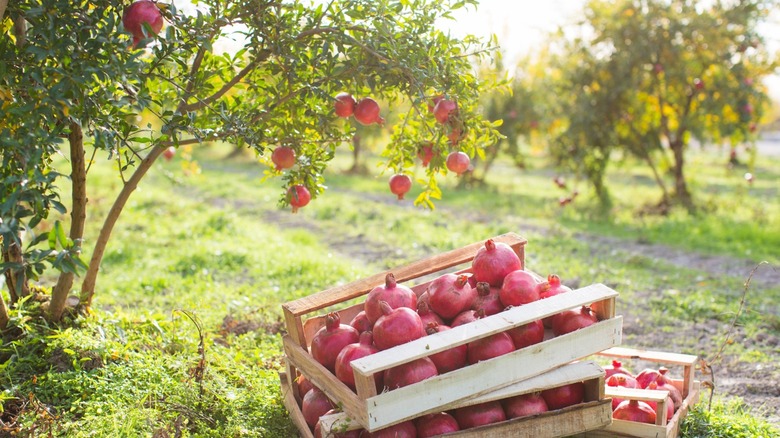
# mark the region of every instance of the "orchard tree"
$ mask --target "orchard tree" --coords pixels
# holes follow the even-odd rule
[[[729,140],[733,145],[754,140],[757,123],[769,100],[760,80],[776,67],[776,58],[767,53],[758,27],[777,3],[772,0],[719,1],[707,2],[688,0],[630,0],[612,1],[594,0],[587,3],[579,37],[568,41],[556,64],[561,77],[556,93],[559,98],[557,114],[566,122],[555,142],[554,153],[559,161],[587,177],[602,201],[609,201],[603,178],[610,158],[617,149],[633,155],[649,164],[662,193],[662,206],[677,203],[693,209],[693,201],[685,173],[686,151],[692,138],[704,144]],[[659,160],[669,164],[673,181],[671,191],[658,164]]]
[[[350,92],[358,102],[371,96],[381,101],[405,102],[408,106],[383,153],[388,173],[409,173],[421,142],[440,144],[422,183],[426,188],[414,203],[430,207],[439,193],[435,178],[445,173],[444,158],[451,149],[476,156],[499,135],[477,112],[478,98],[484,86],[473,73],[472,57],[489,55],[492,48],[474,38],[456,39],[437,29],[437,23],[459,8],[475,6],[475,0],[336,0],[325,2],[266,0],[207,0],[194,2],[195,9],[180,10],[175,3],[141,1],[142,5],[104,0],[22,0],[9,2],[3,16],[0,44],[0,87],[2,98],[0,125],[0,233],[2,237],[3,269],[12,305],[31,292],[30,283],[51,267],[61,273],[51,293],[48,313],[51,320],[60,320],[76,274],[84,273],[80,289],[80,304],[87,308],[92,304],[100,264],[112,232],[129,198],[158,158],[168,149],[219,140],[254,149],[262,161],[270,164],[273,150],[284,146],[295,162],[276,171],[281,181],[280,203],[297,209],[324,191],[323,174],[337,147],[348,144],[355,132],[354,118],[376,123],[380,116],[367,117],[363,106],[348,121],[334,114],[335,95]],[[95,241],[83,242],[87,208],[87,175],[91,162],[104,155],[115,162],[123,186],[103,222]],[[444,94],[458,102],[445,124],[437,123],[427,108],[432,98]],[[59,174],[55,158],[66,156],[71,175]],[[235,49],[221,54],[214,48],[222,41],[231,40]],[[60,186],[72,185],[72,199],[60,200]],[[157,118],[156,124],[137,125],[141,113]],[[52,210],[61,215],[70,210],[69,228]],[[7,324],[6,303],[2,304],[0,324]],[[458,142],[449,142],[456,128]]]

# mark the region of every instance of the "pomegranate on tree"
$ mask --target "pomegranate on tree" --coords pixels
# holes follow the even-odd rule
[[[584,401],[584,383],[578,382],[554,388],[543,390],[541,394],[550,410],[554,410],[561,409],[565,407],[581,403]]]
[[[271,160],[275,164],[277,172],[278,171],[291,168],[295,165],[296,160],[294,151],[291,147],[283,146],[277,146],[272,153]]]
[[[454,415],[459,425],[462,430],[499,422],[506,420],[506,416],[499,400],[464,407],[456,409]]]
[[[539,392],[535,393],[525,394],[508,398],[502,401],[505,412],[508,419],[516,418],[543,413],[548,411],[547,405],[544,399]]]
[[[379,301],[385,301],[391,308],[406,307],[413,309],[417,309],[417,295],[408,287],[397,283],[393,273],[388,273],[385,277],[385,284],[373,288],[367,296],[364,307],[368,319],[373,325],[383,314],[379,305]]]
[[[342,349],[349,344],[357,343],[359,339],[359,334],[355,328],[345,324],[341,324],[339,315],[335,312],[331,312],[326,317],[325,326],[319,329],[312,339],[311,348],[311,354],[315,360],[333,372],[335,368],[336,359]]]
[[[305,420],[310,428],[314,428],[322,415],[336,407],[323,391],[316,387],[314,387],[305,394],[302,400],[302,412]]]
[[[383,379],[385,387],[391,390],[410,385],[438,375],[437,367],[429,357],[424,357],[419,359],[388,369],[383,372]]]
[[[468,155],[463,152],[458,151],[452,152],[447,156],[446,162],[447,169],[459,175],[465,172],[469,169],[470,159]]]
[[[346,92],[343,92],[336,95],[335,98],[336,102],[334,103],[334,107],[336,115],[343,118],[347,118],[353,115],[355,107],[357,103],[354,97],[350,94]]]
[[[461,368],[466,365],[468,348],[466,344],[464,344],[430,355],[429,357],[434,363],[439,374],[443,374],[453,370]],[[426,328],[427,335],[432,335],[436,333],[446,331],[451,329],[451,327],[434,323],[430,323]]]
[[[430,103],[428,103],[428,108],[431,113],[433,113],[435,106],[445,97],[442,95],[437,95],[432,98]]]
[[[552,329],[555,336],[566,334],[589,326],[599,322],[595,314],[589,306],[581,306],[583,308],[567,310],[552,316]]]
[[[358,122],[363,125],[370,125],[374,123],[383,124],[384,120],[380,115],[380,108],[378,103],[373,99],[369,97],[366,97],[357,102],[355,106],[353,115]]]
[[[451,415],[445,412],[441,412],[439,413],[429,414],[416,419],[415,422],[418,438],[425,438],[434,437],[448,433],[455,432],[460,430],[457,420]]]
[[[411,188],[412,184],[412,180],[408,175],[402,174],[396,174],[390,177],[389,186],[392,193],[396,195],[398,200],[403,200],[405,195]]]
[[[144,24],[148,25],[154,35],[158,34],[162,28],[163,24],[163,19],[161,11],[154,2],[147,0],[141,0],[133,3],[123,12],[122,21],[125,29],[133,35],[133,47],[137,46],[140,41],[145,37],[144,32]]]
[[[441,98],[435,105],[433,111],[434,116],[437,121],[441,124],[445,124],[449,121],[451,113],[457,113],[457,103],[451,100],[445,98]]]
[[[476,298],[476,294],[474,290],[468,283],[469,276],[450,273],[441,275],[432,281],[427,288],[429,305],[432,310],[444,319],[449,319],[453,318],[463,311],[471,307]]]
[[[423,145],[418,151],[417,157],[422,161],[423,167],[427,167],[432,159],[434,155],[433,144],[429,142]]]
[[[174,156],[176,152],[176,148],[174,146],[170,146],[163,151],[163,157],[168,161],[170,161]]]
[[[500,300],[499,293],[499,288],[489,286],[488,282],[478,282],[476,285],[477,296],[473,305],[473,309],[477,311],[482,311],[485,316],[493,315],[504,310],[503,304]]]
[[[294,185],[288,189],[287,194],[287,199],[290,204],[292,208],[292,213],[296,213],[298,209],[304,207],[309,203],[311,199],[311,195],[309,191],[305,186],[301,185]]]
[[[425,335],[425,331],[420,316],[413,310],[407,307],[392,308],[384,301],[380,301],[380,308],[383,314],[373,326],[374,338],[374,344],[381,350],[385,350],[420,338]]]
[[[522,262],[516,252],[508,245],[502,242],[496,242],[489,238],[477,252],[472,262],[472,270],[475,281],[480,282],[487,282],[490,286],[497,287],[501,287],[505,278],[509,273],[522,269]]]
[[[353,369],[350,365],[352,361],[375,353],[380,350],[373,345],[373,336],[371,331],[365,331],[360,334],[359,342],[347,345],[339,352],[335,362],[335,374],[338,379],[354,390],[355,384]],[[377,391],[380,391],[383,386],[381,378],[381,373],[376,373],[374,376],[376,383]]]
[[[518,306],[539,300],[542,283],[530,272],[522,270],[515,270],[506,275],[500,290],[499,295],[501,302],[506,306]]]
[[[651,424],[655,424],[656,420],[656,415],[655,410],[646,403],[642,401],[632,400],[624,400],[613,412],[613,419],[624,420]]]

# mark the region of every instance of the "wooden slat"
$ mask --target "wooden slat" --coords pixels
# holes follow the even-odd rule
[[[472,260],[475,254],[484,244],[484,240],[447,252],[434,255],[407,265],[380,273],[343,285],[334,287],[321,292],[286,303],[282,305],[283,309],[295,317],[318,310],[364,295],[377,285],[383,284],[387,273],[393,272],[397,282],[402,282],[437,272]],[[514,233],[508,233],[492,238],[495,242],[505,243],[513,247],[516,251],[528,241]]]
[[[290,415],[290,419],[299,431],[302,438],[314,438],[312,433],[309,428],[294,396],[292,393],[291,388],[292,383],[289,379],[287,374],[283,372],[279,373],[281,384],[282,400]]]
[[[669,396],[669,391],[663,390],[636,389],[620,387],[614,387],[608,386],[605,390],[606,395],[610,397],[616,398],[643,401],[645,402],[650,401],[656,403],[656,425],[663,426],[667,426],[667,400]]]
[[[693,355],[647,350],[634,349],[622,347],[613,347],[598,354],[600,355],[610,357],[629,359],[640,359],[663,364],[688,366],[686,365],[695,365],[698,357]]]
[[[576,307],[596,301],[617,296],[617,292],[601,284],[596,284],[590,286],[513,308],[503,312],[477,320],[473,322],[431,335],[355,360],[351,364],[355,372],[367,376],[442,351],[522,325],[558,313],[563,310]]]
[[[622,317],[616,317],[559,337],[501,356],[422,381],[412,385],[385,392],[366,400],[368,424],[361,423],[369,432],[424,414],[438,411],[439,407],[480,395],[545,372],[555,367],[587,356],[620,343],[622,334]]]

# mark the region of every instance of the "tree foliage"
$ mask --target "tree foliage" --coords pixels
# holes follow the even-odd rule
[[[304,184],[315,197],[324,190],[323,173],[338,147],[350,141],[356,128],[333,115],[333,95],[346,90],[357,97],[374,96],[392,104],[407,102],[409,110],[394,130],[392,141],[385,147],[386,166],[396,172],[408,171],[420,142],[440,142],[442,155],[428,168],[427,188],[415,202],[429,207],[439,192],[435,178],[446,171],[443,158],[449,149],[463,150],[473,157],[498,137],[491,124],[483,120],[476,107],[482,85],[473,71],[471,57],[489,55],[490,46],[471,37],[459,41],[437,29],[437,23],[457,9],[476,5],[474,1],[392,0],[335,0],[328,2],[261,0],[206,0],[183,12],[175,4],[157,3],[166,23],[160,35],[154,35],[146,25],[146,38],[135,48],[122,24],[122,11],[130,4],[107,1],[26,0],[10,3],[2,22],[3,37],[0,41],[0,90],[3,97],[0,124],[1,175],[0,208],[5,273],[14,301],[18,286],[52,266],[68,275],[86,269],[80,299],[90,305],[100,262],[112,230],[129,196],[165,148],[219,140],[249,147],[266,163],[274,146],[292,146],[298,159],[295,167],[280,174],[283,188],[279,203],[286,204],[285,187]],[[74,193],[70,234],[46,221],[52,212],[65,213],[67,203],[58,196],[61,184],[81,185],[97,150],[115,162],[124,185],[103,224],[87,265],[80,259],[83,229],[77,226],[86,211],[86,197]],[[453,127],[436,124],[426,107],[431,98],[442,93],[458,100],[459,113],[455,120],[463,136],[456,144],[447,141]],[[69,156],[74,171],[68,179],[51,165],[58,154]],[[71,285],[65,282],[52,301],[63,303]],[[157,122],[139,126],[140,114],[151,115]],[[232,41],[233,51],[215,50],[223,41]],[[58,303],[51,316],[59,320],[62,309]],[[87,156],[82,166],[76,158]]]

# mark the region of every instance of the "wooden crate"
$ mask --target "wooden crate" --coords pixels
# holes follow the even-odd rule
[[[558,410],[536,415],[514,419],[444,435],[448,437],[468,438],[561,437],[604,427],[611,422],[611,401],[604,396],[604,370],[593,362],[588,361],[568,364],[548,372],[466,401],[444,406],[442,411],[470,405],[508,398],[513,396],[535,392],[571,383],[585,382],[585,397],[583,403]],[[346,412],[323,416],[320,420],[323,436],[328,437],[328,431],[345,431],[362,428],[357,422],[351,420]],[[307,438],[311,437],[311,433],[302,418],[299,407],[292,396],[287,396],[284,402],[303,437]],[[284,388],[287,383],[283,378],[283,393],[291,394],[290,390]]]
[[[610,437],[673,438],[678,436],[680,424],[687,414],[690,408],[699,401],[700,382],[695,379],[695,367],[698,357],[694,355],[690,355],[616,347],[606,350],[598,354],[607,357],[627,359],[637,359],[657,363],[667,367],[682,368],[683,379],[672,379],[673,384],[681,391],[683,398],[683,403],[670,420],[666,418],[666,398],[669,392],[665,390],[641,390],[621,388],[607,387],[605,392],[607,396],[625,399],[632,399],[657,402],[657,420],[655,425],[621,420],[615,420],[608,426],[601,430],[586,433],[583,437],[592,438]]]
[[[385,272],[349,284],[333,288],[283,305],[288,332],[283,338],[288,375],[294,376],[300,371],[337,403],[363,428],[373,431],[429,413],[441,411],[443,407],[479,396],[546,372],[554,368],[617,345],[622,341],[622,318],[614,315],[616,292],[603,285],[597,284],[525,305],[386,350],[352,362],[355,373],[357,394],[312,358],[308,351],[312,336],[323,324],[324,315],[314,314],[323,309],[341,306],[339,313],[343,321],[348,321],[364,307],[362,302],[349,306],[349,301],[364,296],[374,287],[384,283]],[[563,310],[591,304],[600,320],[597,324],[508,354],[472,365],[408,386],[377,394],[373,375],[384,370],[558,313]],[[434,274],[440,274],[451,268],[469,263],[485,241],[481,241],[465,247],[431,257],[391,271],[399,283]],[[523,260],[526,240],[514,234],[506,234],[492,239],[509,244]],[[426,288],[428,281],[412,287],[419,296]]]

